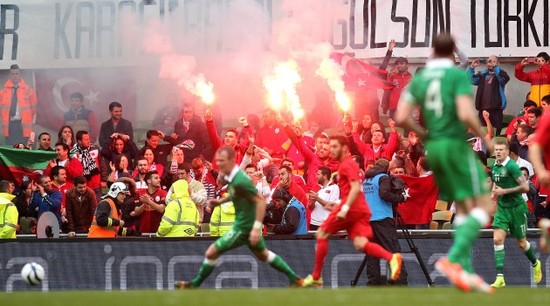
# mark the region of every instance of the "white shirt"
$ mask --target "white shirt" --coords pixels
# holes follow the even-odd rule
[[[340,199],[340,192],[339,188],[337,184],[330,184],[318,191],[318,196],[323,200],[331,202],[334,202]],[[315,202],[315,206],[311,214],[311,222],[309,222],[313,225],[320,226],[326,219],[330,213],[327,209],[322,206],[319,202]]]
[[[268,199],[269,198],[271,194],[271,190],[269,185],[265,186],[264,187],[261,179],[255,186],[258,191],[259,194],[266,199]]]
[[[534,171],[533,166],[530,162],[518,156],[516,163],[520,169],[521,168],[524,167],[528,169],[529,176],[531,177],[534,175]]]

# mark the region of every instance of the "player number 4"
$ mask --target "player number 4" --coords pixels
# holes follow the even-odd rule
[[[430,110],[434,112],[437,119],[443,115],[443,105],[441,97],[441,90],[440,92],[441,83],[440,79],[435,79],[430,82],[427,90],[426,105],[425,104],[426,109]]]

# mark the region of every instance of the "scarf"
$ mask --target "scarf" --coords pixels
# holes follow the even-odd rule
[[[91,146],[87,148],[83,148],[76,144],[71,151],[71,155],[75,155],[80,161],[83,167],[83,173],[86,178],[93,175],[99,174],[99,168],[95,160],[92,156],[90,152],[91,151],[97,150],[95,147]]]

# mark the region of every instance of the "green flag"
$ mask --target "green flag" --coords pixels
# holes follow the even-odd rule
[[[44,169],[48,166],[49,161],[56,158],[55,152],[35,150],[17,149],[5,147],[0,147],[0,177],[3,179],[13,180],[16,185],[20,185],[24,180],[35,179],[42,174]]]

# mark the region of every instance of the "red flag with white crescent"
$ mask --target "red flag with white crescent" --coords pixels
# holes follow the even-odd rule
[[[84,106],[94,112],[99,124],[109,118],[108,105],[114,101],[120,102],[123,106],[125,118],[131,121],[135,120],[136,108],[136,87],[134,81],[130,78],[124,77],[132,74],[131,68],[80,68],[78,69],[57,69],[35,70],[35,80],[38,104],[36,123],[44,127],[57,131],[64,124],[64,113],[70,109],[70,95],[75,92],[81,92],[84,97]]]
[[[387,73],[385,70],[379,69],[361,61],[349,54],[336,52],[331,54],[331,58],[337,63],[341,65],[345,72],[343,79],[347,90],[352,91],[359,91],[371,88],[389,90],[395,86],[390,82],[386,81]]]

